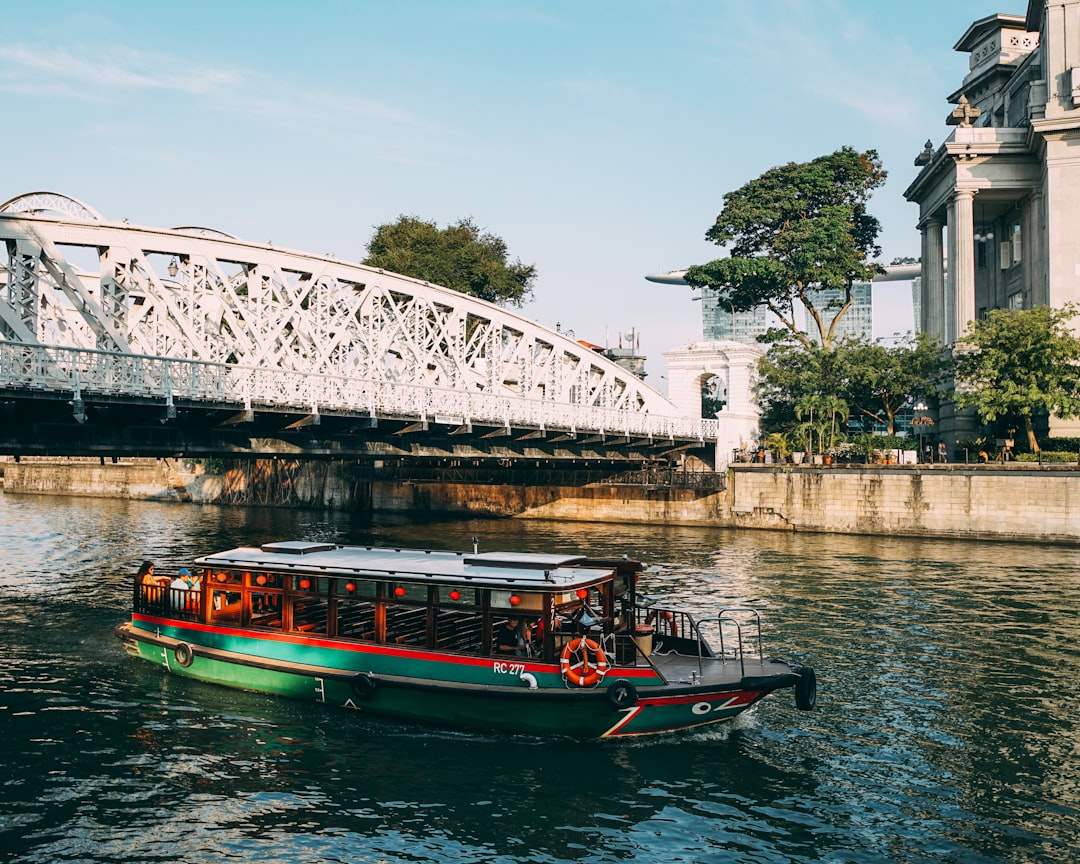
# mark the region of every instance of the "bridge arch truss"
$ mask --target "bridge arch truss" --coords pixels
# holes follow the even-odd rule
[[[474,425],[573,437],[587,435],[705,443],[715,439],[715,422],[686,416],[662,394],[595,351],[501,307],[430,284],[334,258],[243,241],[217,231],[195,228],[160,229],[107,221],[87,205],[62,195],[38,192],[0,204],[0,338],[0,387],[69,392],[75,403],[98,394],[158,400],[171,408],[177,400],[304,415],[309,423],[327,415],[402,419],[421,424],[440,422],[464,430]]]

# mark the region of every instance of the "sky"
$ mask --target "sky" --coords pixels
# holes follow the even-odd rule
[[[996,13],[1025,14],[1026,0],[378,0],[222,0],[163,3],[140,0],[41,0],[5,4],[0,32],[1,202],[30,191],[56,191],[81,200],[109,219],[156,227],[200,225],[246,239],[360,262],[375,228],[404,214],[446,225],[467,217],[507,242],[511,257],[538,268],[533,300],[519,311],[528,318],[596,344],[616,347],[620,332],[636,331],[652,383],[663,389],[664,351],[702,339],[700,305],[690,288],[652,284],[643,277],[723,257],[725,251],[703,239],[723,205],[723,196],[776,165],[813,159],[844,146],[878,150],[890,178],[871,200],[870,210],[882,223],[882,261],[920,254],[916,207],[902,197],[917,171],[912,162],[929,138],[937,147],[948,136],[946,97],[961,84],[969,58],[952,48],[973,21]],[[875,288],[875,336],[912,331],[909,282]]]

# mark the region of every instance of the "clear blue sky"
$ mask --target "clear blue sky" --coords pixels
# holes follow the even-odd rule
[[[703,239],[728,192],[776,164],[813,158],[844,145],[878,149],[891,176],[870,207],[883,224],[883,260],[920,253],[916,208],[901,197],[917,171],[911,162],[929,137],[938,146],[948,134],[946,97],[961,83],[968,57],[951,49],[972,21],[998,12],[1025,14],[1025,0],[579,0],[356,0],[168,2],[39,0],[4,3],[0,38],[0,96],[4,120],[0,151],[5,169],[0,201],[35,190],[59,191],[83,200],[107,217],[153,226],[202,225],[254,240],[360,261],[375,226],[407,213],[446,224],[467,216],[508,241],[512,257],[537,265],[539,278],[525,316],[596,343],[615,345],[618,331],[637,328],[654,382],[665,371],[660,352],[700,338],[700,307],[689,290],[647,283],[643,276],[713,259],[724,253]],[[884,292],[876,310],[878,334],[910,330],[907,300]]]

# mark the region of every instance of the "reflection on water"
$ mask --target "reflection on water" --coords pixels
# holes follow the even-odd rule
[[[1080,823],[1077,754],[1079,553],[1066,548],[652,527],[510,522],[415,524],[404,518],[351,519],[340,515],[6,495],[0,501],[0,716],[6,744],[0,756],[0,836],[10,861],[182,861],[514,862],[1067,861]],[[786,691],[727,729],[635,742],[588,743],[433,731],[177,679],[125,655],[111,633],[130,607],[131,576],[144,556],[173,567],[214,548],[290,537],[468,549],[475,534],[482,549],[575,550],[643,558],[652,565],[641,581],[647,592],[677,599],[702,614],[751,601],[762,610],[768,651],[816,666],[821,686],[818,712],[798,712]]]

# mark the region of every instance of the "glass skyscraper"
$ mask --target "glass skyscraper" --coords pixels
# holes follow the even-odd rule
[[[846,336],[853,336],[869,341],[873,340],[873,316],[871,283],[857,282],[852,285],[853,302],[838,323],[833,340],[838,341]],[[829,303],[843,304],[844,292],[839,289],[819,289],[810,292],[810,298],[822,317],[826,330],[833,320],[839,308],[828,308]],[[816,326],[804,309],[803,329],[816,343],[821,340]]]
[[[748,312],[733,312],[730,306],[719,303],[717,290],[706,286],[701,289],[703,337],[707,341],[731,341],[747,344],[757,345],[757,336],[767,331],[766,308],[762,306]]]

